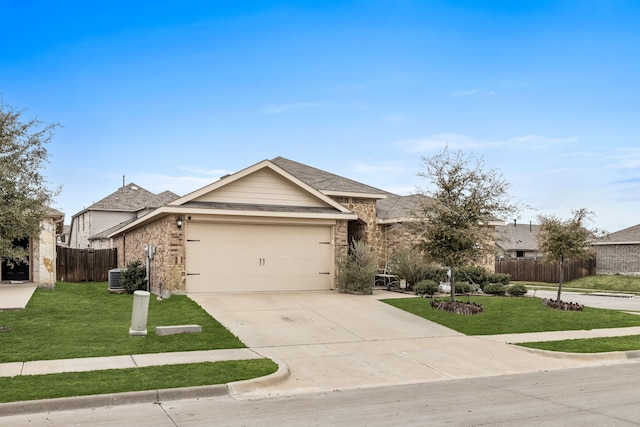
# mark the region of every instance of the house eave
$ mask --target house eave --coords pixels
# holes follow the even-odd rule
[[[108,238],[113,238],[137,227],[154,221],[164,216],[175,214],[186,216],[191,215],[203,215],[211,217],[222,216],[265,218],[313,219],[326,220],[354,220],[358,219],[358,215],[350,212],[325,213],[307,212],[281,212],[254,210],[232,210],[203,208],[184,206],[164,206],[146,215],[118,230],[108,235]]]
[[[594,246],[598,246],[617,245],[640,245],[640,241],[635,241],[617,242],[612,241],[608,242],[592,242],[591,245]]]
[[[328,196],[349,197],[357,198],[376,199],[387,199],[387,194],[369,193],[363,193],[349,192],[339,191],[325,190],[321,190],[322,193]]]

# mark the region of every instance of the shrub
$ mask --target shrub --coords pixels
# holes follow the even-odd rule
[[[340,292],[372,294],[375,276],[377,272],[377,256],[366,243],[354,240],[350,246],[349,252],[338,257],[336,261],[337,273],[337,288]]]
[[[417,249],[404,247],[406,248],[401,248],[394,252],[393,256],[390,263],[390,273],[398,276],[401,278],[406,280],[409,285],[415,285],[422,280],[426,278],[430,270],[430,266],[425,261],[423,254]]]
[[[433,281],[437,283],[448,281],[447,273],[448,269],[446,268],[431,266],[426,266],[426,274],[425,278]]]
[[[506,286],[505,286],[501,284],[492,283],[485,286],[483,290],[484,294],[499,295],[505,295],[506,291]]]
[[[466,282],[456,282],[455,285],[455,293],[458,294],[464,294],[472,292],[474,288],[473,287],[472,285]]]
[[[510,276],[507,274],[499,273],[495,273],[490,275],[489,280],[490,283],[506,285],[508,285],[510,281]]]
[[[524,285],[518,284],[516,285],[512,285],[507,287],[506,291],[508,295],[515,296],[522,296],[526,294],[527,293],[527,289]]]
[[[481,288],[490,283],[490,278],[493,274],[484,267],[476,266],[470,266],[468,267],[460,268],[456,269],[456,274],[457,280],[463,281],[467,281],[475,284]]]
[[[439,289],[439,285],[435,281],[426,279],[419,282],[414,286],[414,290],[417,295],[422,296],[426,295],[430,297],[437,293]]]
[[[135,261],[128,264],[126,268],[121,273],[120,283],[125,290],[129,293],[132,293],[136,291],[141,289],[146,290],[146,268],[142,265],[140,261]]]

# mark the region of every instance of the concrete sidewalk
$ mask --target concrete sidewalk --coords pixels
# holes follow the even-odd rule
[[[38,375],[69,372],[82,372],[98,370],[135,368],[142,367],[207,362],[214,362],[230,360],[240,360],[259,359],[265,357],[246,347],[239,349],[231,349],[198,351],[144,354],[83,358],[4,363],[0,364],[0,377],[11,377],[21,375]]]
[[[2,283],[0,286],[0,311],[17,310],[21,310],[25,308],[31,298],[37,287],[37,285],[33,283],[13,284],[6,284]]]

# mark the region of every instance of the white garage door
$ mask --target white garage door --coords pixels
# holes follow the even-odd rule
[[[186,292],[244,291],[315,290],[331,289],[331,272],[333,253],[331,242],[331,227],[323,226],[255,225],[190,222],[187,231],[186,268],[187,272],[186,285]]]

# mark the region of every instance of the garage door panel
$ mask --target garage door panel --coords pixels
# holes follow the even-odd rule
[[[322,290],[331,288],[333,249],[330,243],[331,228],[326,226],[297,226],[200,223],[189,223],[187,249],[187,292],[231,291]]]

